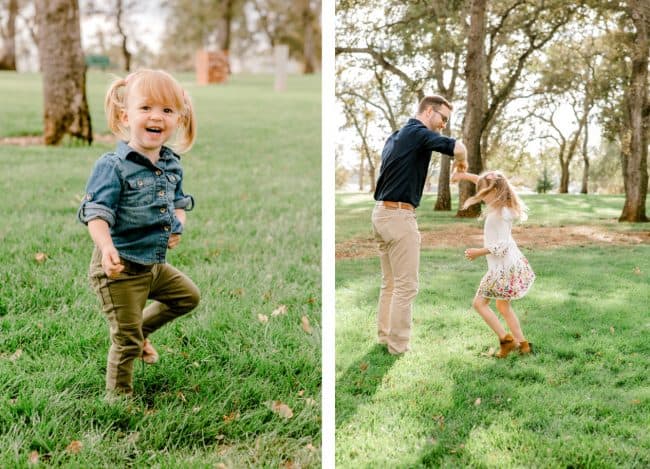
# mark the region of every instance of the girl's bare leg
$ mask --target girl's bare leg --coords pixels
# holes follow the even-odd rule
[[[490,299],[479,296],[475,296],[473,303],[473,306],[479,314],[492,330],[497,334],[500,339],[506,335],[506,332],[504,328],[496,315],[489,306]]]
[[[510,300],[496,300],[496,308],[504,318],[517,343],[519,343],[525,340],[523,333],[521,329],[519,321],[511,306]]]

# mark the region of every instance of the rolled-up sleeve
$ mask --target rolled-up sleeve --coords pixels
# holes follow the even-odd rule
[[[187,211],[190,211],[194,209],[195,204],[193,196],[188,194],[185,194],[182,187],[182,176],[176,187],[174,197],[174,209],[183,209]]]
[[[96,164],[92,172],[87,185],[85,194],[77,213],[78,220],[85,224],[94,219],[101,219],[106,221],[111,228],[116,222],[116,212],[121,190],[121,182],[116,164],[108,158],[101,158]]]

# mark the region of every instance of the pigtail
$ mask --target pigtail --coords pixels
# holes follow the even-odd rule
[[[125,108],[124,99],[124,90],[127,84],[127,80],[125,79],[118,78],[113,81],[106,94],[104,104],[104,108],[108,126],[112,133],[119,138],[128,138],[128,132],[121,122],[121,115]]]
[[[193,145],[196,138],[196,128],[197,126],[195,113],[190,96],[183,89],[183,100],[184,108],[181,114],[179,125],[180,128],[178,141],[175,143],[174,148],[178,153],[188,152]]]

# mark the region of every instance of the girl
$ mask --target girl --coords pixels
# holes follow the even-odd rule
[[[471,181],[476,185],[477,193],[463,204],[465,209],[472,205],[482,201],[487,205],[484,227],[484,248],[467,248],[464,253],[466,258],[471,261],[481,256],[487,256],[488,271],[482,279],[472,305],[500,339],[500,350],[495,354],[499,358],[504,358],[517,347],[522,354],[532,353],[532,345],[525,339],[518,320],[511,306],[511,300],[523,297],[527,292],[535,279],[535,275],[528,262],[517,246],[511,235],[512,224],[514,219],[527,220],[526,208],[502,173],[497,171],[490,171],[479,176],[471,173],[453,173],[452,182],[463,180]],[[489,306],[491,299],[496,299],[496,308],[504,318],[511,332],[507,333],[498,318]]]
[[[95,246],[89,272],[92,286],[100,299],[109,324],[111,344],[107,359],[106,386],[108,396],[117,394],[132,395],[133,363],[139,357],[150,365],[158,360],[158,354],[148,339],[149,335],[166,323],[194,309],[198,304],[200,295],[196,286],[189,278],[166,262],[166,252],[179,244],[186,219],[186,212],[194,207],[193,197],[182,192],[183,174],[178,153],[188,151],[195,140],[196,128],[195,116],[190,99],[175,79],[164,71],[142,70],[112,83],[106,95],[105,110],[111,131],[120,139],[115,150],[100,157],[91,173],[78,214],[79,220],[87,225]],[[175,135],[174,151],[163,145]],[[155,300],[145,308],[146,299]]]

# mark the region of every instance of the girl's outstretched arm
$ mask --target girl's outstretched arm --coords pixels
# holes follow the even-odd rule
[[[451,178],[451,182],[453,183],[458,182],[462,180],[466,180],[476,184],[479,178],[479,176],[475,174],[466,172],[459,172],[457,171],[452,174]]]

